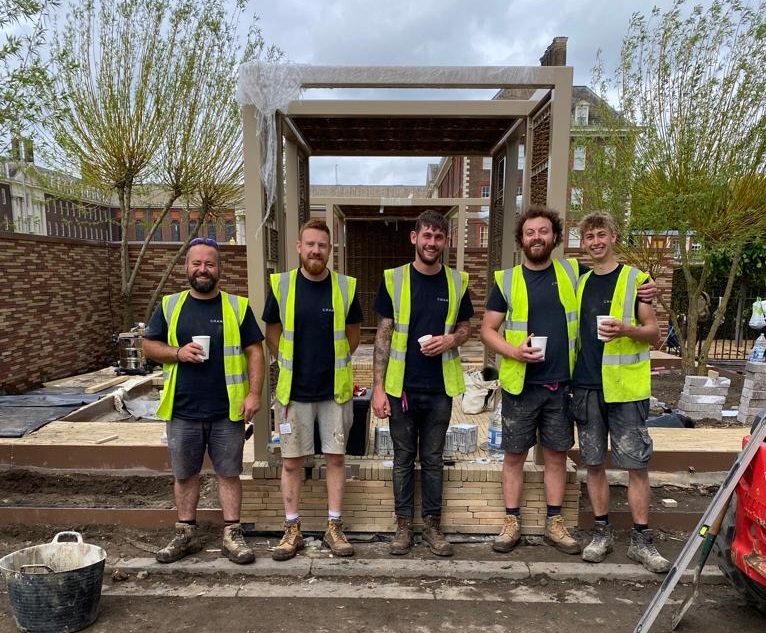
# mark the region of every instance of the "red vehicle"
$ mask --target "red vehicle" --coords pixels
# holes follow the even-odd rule
[[[715,545],[718,566],[730,583],[749,603],[766,614],[766,442],[764,442],[751,462],[737,485],[735,494],[724,521]],[[750,436],[744,439],[743,444],[749,440]]]

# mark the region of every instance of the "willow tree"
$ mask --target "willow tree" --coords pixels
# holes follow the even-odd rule
[[[100,187],[117,195],[121,229],[120,262],[122,325],[126,329],[134,324],[133,292],[149,241],[178,198],[201,201],[212,176],[227,183],[241,176],[241,120],[235,108],[234,87],[236,69],[242,61],[259,55],[266,47],[254,22],[246,35],[240,35],[239,20],[246,5],[233,6],[221,0],[87,0],[73,9],[54,38],[54,52],[69,63],[56,71],[56,86],[67,95],[67,116],[50,124],[51,138],[61,154],[66,172],[79,174],[83,186]],[[146,235],[137,257],[131,262],[127,232],[135,198],[147,189],[164,192],[162,207]],[[235,205],[236,197],[216,198],[208,207],[208,212]],[[220,156],[240,157],[233,167]]]
[[[617,98],[617,109],[602,108],[598,133],[587,141],[587,166],[572,184],[582,188],[584,207],[606,209],[625,222],[634,263],[656,273],[664,255],[653,246],[658,235],[671,239],[686,282],[688,306],[699,306],[711,276],[710,254],[726,251],[731,256],[726,287],[706,336],[701,340],[694,308],[686,315],[677,314],[666,295],[659,298],[681,338],[682,361],[686,373],[702,372],[731,294],[743,249],[766,231],[766,5],[715,1],[708,8],[690,7],[679,0],[665,13],[656,8],[647,16],[634,13],[622,45],[620,63],[611,78],[598,66],[595,80],[606,100]]]

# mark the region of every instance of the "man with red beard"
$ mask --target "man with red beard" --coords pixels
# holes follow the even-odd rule
[[[245,438],[245,426],[260,408],[264,373],[263,336],[246,298],[228,294],[218,289],[222,266],[218,244],[212,239],[195,238],[188,249],[185,264],[190,290],[163,297],[161,304],[154,313],[144,333],[143,350],[147,357],[164,364],[164,386],[157,415],[167,421],[168,448],[174,477],[174,492],[178,517],[173,540],[155,555],[159,563],[170,563],[201,550],[202,544],[197,534],[196,514],[200,487],[199,476],[205,453],[209,455],[217,477],[220,503],[225,523],[222,551],[233,563],[244,564],[254,562],[254,553],[244,540],[240,519],[242,490],[240,479]],[[191,338],[201,335],[210,337],[209,354]]]
[[[279,431],[282,462],[281,489],[285,513],[284,535],[271,557],[280,561],[292,558],[304,546],[299,509],[303,469],[306,455],[314,455],[314,423],[318,421],[322,452],[325,456],[328,503],[328,525],[323,541],[336,556],[350,556],[355,552],[342,530],[342,505],[346,475],[345,462],[346,445],[353,420],[353,383],[351,355],[359,344],[362,312],[356,293],[356,279],[330,271],[327,266],[331,253],[330,231],[323,219],[311,219],[302,226],[296,246],[300,261],[299,269],[271,275],[271,294],[267,299],[263,314],[268,348],[278,361],[279,373],[276,391],[275,421]]]
[[[502,443],[504,454],[502,487],[506,508],[504,525],[492,545],[494,551],[510,552],[521,539],[521,516],[520,509],[524,480],[523,468],[529,449],[535,445],[539,433],[544,459],[544,486],[547,504],[544,537],[546,542],[564,553],[578,554],[582,546],[570,534],[560,513],[566,484],[566,453],[574,444],[573,424],[566,417],[568,384],[574,369],[578,324],[576,289],[578,278],[589,270],[575,260],[552,260],[550,255],[563,238],[563,222],[556,211],[535,205],[517,219],[515,238],[525,257],[524,263],[511,269],[497,271],[481,327],[481,337],[486,346],[500,355],[500,376],[503,420]],[[649,282],[638,292],[642,300],[651,301],[656,293],[656,284]],[[533,335],[548,337],[545,353],[538,347],[530,346]],[[505,328],[504,337],[498,331],[502,324]]]
[[[440,213],[428,210],[419,215],[409,237],[415,249],[415,262],[385,271],[375,302],[375,309],[379,316],[374,351],[372,408],[378,418],[388,417],[394,450],[393,486],[397,529],[389,549],[390,554],[403,555],[410,551],[413,541],[415,459],[419,454],[421,469],[422,514],[424,523],[423,539],[433,553],[442,556],[451,556],[454,548],[441,531],[443,472],[442,453],[452,411],[452,398],[465,390],[458,349],[470,336],[469,322],[473,309],[468,291],[468,274],[450,269],[440,262],[447,241],[448,223]]]

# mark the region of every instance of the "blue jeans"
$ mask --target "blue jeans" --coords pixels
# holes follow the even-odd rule
[[[411,392],[398,399],[389,395],[391,410],[389,423],[394,452],[393,480],[395,511],[397,516],[414,517],[415,460],[419,452],[421,469],[422,516],[440,516],[442,503],[443,471],[442,455],[452,410],[452,398],[446,395],[421,392]]]

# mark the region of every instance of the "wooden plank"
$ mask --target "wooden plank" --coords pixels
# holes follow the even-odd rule
[[[95,393],[102,390],[122,383],[129,379],[129,375],[120,375],[96,384],[85,388],[84,393],[90,394]]]

